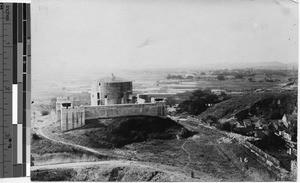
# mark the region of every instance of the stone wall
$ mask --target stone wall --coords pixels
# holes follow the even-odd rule
[[[66,131],[78,128],[85,125],[85,120],[94,119],[109,118],[129,116],[165,116],[166,112],[165,104],[161,103],[150,103],[146,104],[126,104],[118,105],[96,106],[87,106],[65,109],[64,107],[61,111],[61,130]]]
[[[85,112],[83,107],[77,107],[75,108],[71,108],[67,109],[63,108],[61,110],[61,130],[63,131],[67,131],[73,129],[78,128],[85,125]]]
[[[279,180],[282,180],[283,178],[287,173],[287,171],[286,171],[280,167],[280,161],[266,153],[260,149],[249,142],[246,141],[244,145],[250,152],[255,154],[256,156],[257,161],[262,164],[271,171],[277,176]]]
[[[97,106],[85,106],[85,119],[107,118],[117,117],[130,116],[139,116],[143,115],[150,116],[165,116],[165,105],[161,103],[148,103],[146,104],[129,104],[117,105]]]

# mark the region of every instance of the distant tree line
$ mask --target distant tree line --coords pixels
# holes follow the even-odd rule
[[[167,79],[184,79],[184,77],[180,75],[174,75],[168,74],[167,77]]]

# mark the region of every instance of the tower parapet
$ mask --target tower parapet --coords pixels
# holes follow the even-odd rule
[[[56,106],[57,121],[61,121],[61,115],[62,109],[67,109],[75,107],[73,105],[73,97],[69,96],[65,96],[63,97],[57,97]]]

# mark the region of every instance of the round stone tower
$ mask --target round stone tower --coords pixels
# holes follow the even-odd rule
[[[132,81],[128,81],[117,77],[112,74],[112,76],[110,77],[103,78],[97,81],[92,83],[91,88],[91,105],[93,106],[102,105],[123,104],[131,103],[132,101]]]

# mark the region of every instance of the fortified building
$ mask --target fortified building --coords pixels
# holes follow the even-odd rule
[[[78,128],[85,125],[86,120],[109,118],[131,116],[166,116],[166,108],[164,102],[160,101],[153,101],[145,100],[141,103],[134,103],[133,99],[132,90],[132,81],[125,80],[117,77],[112,74],[112,76],[108,77],[92,82],[91,87],[91,106],[74,106],[72,98],[68,97],[58,97],[56,107],[57,119],[61,122],[61,131],[66,131]]]
[[[110,77],[103,78],[97,81],[92,82],[91,87],[91,105],[94,106],[104,105],[119,104],[127,104],[132,103],[132,81],[128,81],[124,79],[120,78],[117,77],[112,74],[112,76]]]

